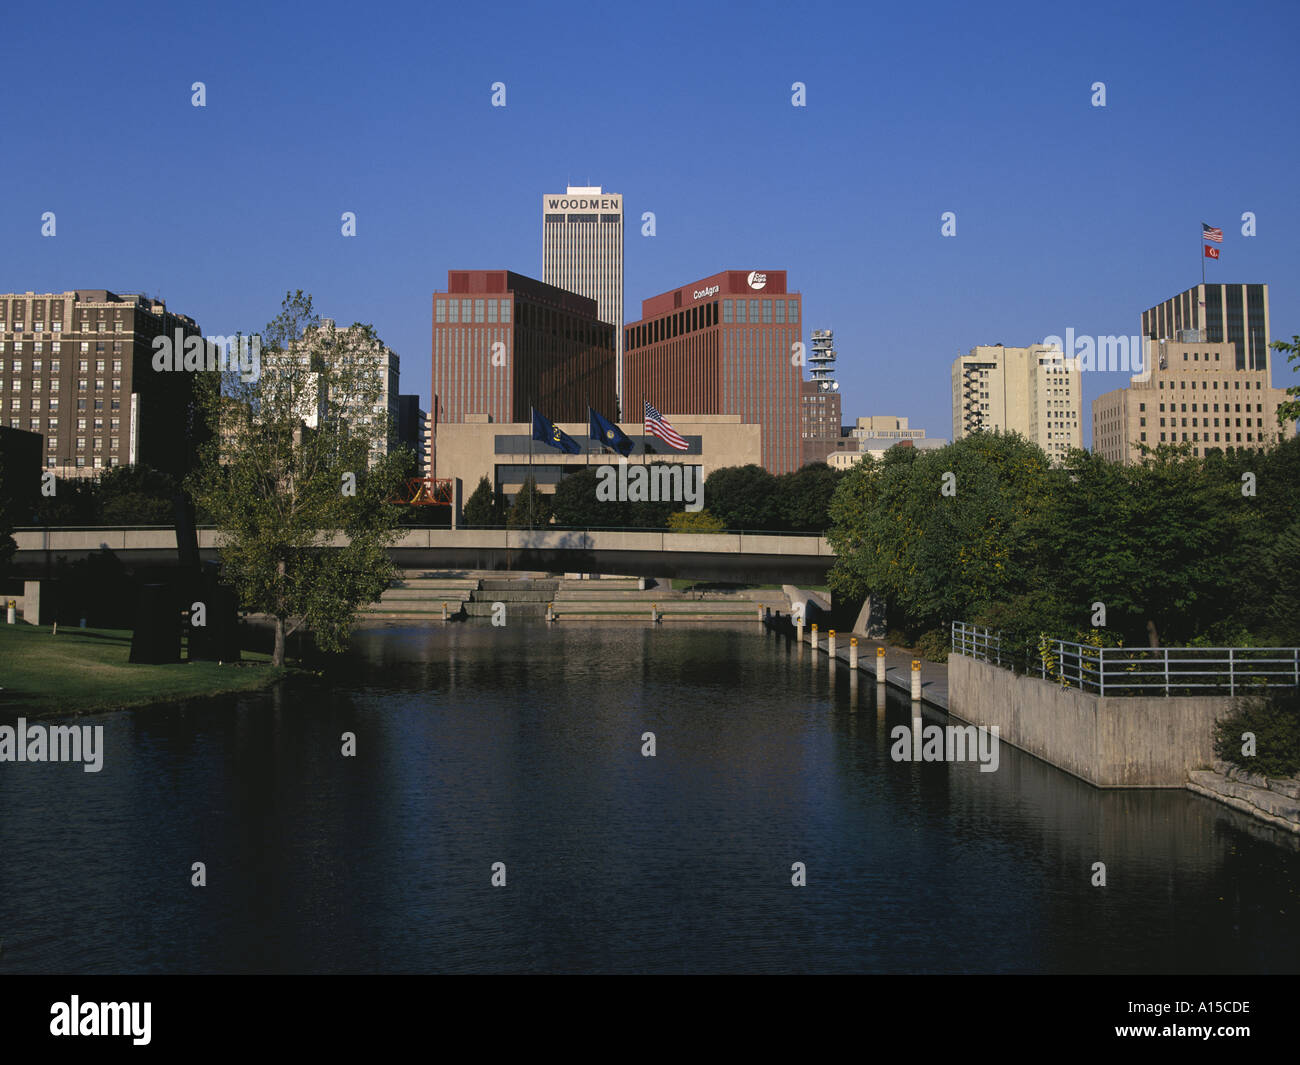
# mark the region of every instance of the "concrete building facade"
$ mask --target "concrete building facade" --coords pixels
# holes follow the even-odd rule
[[[543,195],[543,282],[596,301],[598,319],[614,327],[615,353],[615,389],[621,388],[623,367],[624,281],[624,208],[622,195],[603,191],[600,186],[568,186],[563,194]],[[607,416],[613,418],[629,415],[622,407],[623,397],[618,396],[618,411],[611,409]]]
[[[1063,461],[1070,449],[1082,447],[1081,378],[1077,360],[1065,358],[1059,348],[1043,345],[1024,347],[980,346],[954,360],[952,367],[953,440],[958,440],[975,432],[1015,432],[1040,445],[1054,464]]]
[[[137,294],[118,295],[108,290],[72,290],[59,293],[0,293],[0,416],[9,427],[42,434],[44,466],[60,477],[87,477],[116,466],[142,464],[180,477],[190,469],[205,431],[194,407],[195,382],[207,370],[154,369],[155,339],[164,338],[181,359],[185,341],[202,335],[195,320],[168,310],[164,301]]]
[[[432,395],[436,409],[429,412],[439,425],[462,422],[483,414],[498,423],[527,422],[531,405],[555,422],[585,420],[588,404],[612,419],[615,406],[616,328],[600,319],[595,300],[506,270],[450,270],[447,292],[433,294],[432,365]]]
[[[1214,448],[1269,448],[1295,432],[1295,424],[1279,427],[1276,416],[1278,405],[1289,398],[1284,389],[1271,388],[1267,369],[1240,369],[1236,343],[1160,340],[1151,345],[1151,372],[1130,379],[1130,386],[1103,394],[1092,401],[1093,450],[1111,461],[1128,465],[1141,460],[1140,444],[1154,449],[1162,443],[1191,445],[1195,455],[1202,456]]]
[[[435,431],[439,469],[461,480],[465,499],[483,476],[511,502],[527,477],[531,474],[542,492],[550,494],[565,475],[589,465],[619,463],[620,456],[601,447],[599,442],[588,439],[588,421],[558,423],[560,429],[573,438],[583,451],[577,454],[564,453],[532,439],[530,422],[524,421],[502,424],[491,421],[484,415],[473,415],[458,423],[440,422]],[[619,426],[635,443],[628,462],[676,462],[703,467],[704,477],[715,469],[748,463],[760,445],[760,426],[742,422],[738,415],[698,415],[673,418],[674,427],[688,444],[686,452],[656,446],[653,439],[647,453],[643,422],[623,422]]]
[[[728,270],[642,301],[642,317],[625,328],[623,395],[637,414],[643,397],[673,422],[699,415],[734,414],[744,423],[761,425],[761,448],[744,459],[778,474],[799,468],[803,454],[800,432],[804,383],[797,355],[802,320],[800,295],[789,291],[784,270]]]

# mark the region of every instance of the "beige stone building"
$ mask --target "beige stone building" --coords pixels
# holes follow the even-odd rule
[[[1107,459],[1127,465],[1140,461],[1140,444],[1154,449],[1163,443],[1189,443],[1198,457],[1215,448],[1268,448],[1296,431],[1294,422],[1284,429],[1276,423],[1277,406],[1288,398],[1284,389],[1271,388],[1268,369],[1238,369],[1236,344],[1187,340],[1156,340],[1149,343],[1150,371],[1131,379],[1130,386],[1105,393],[1092,401],[1093,450]]]
[[[975,432],[1017,432],[1039,445],[1054,463],[1062,462],[1070,449],[1082,447],[1081,377],[1077,359],[1066,359],[1058,347],[1037,344],[1022,348],[979,345],[955,360],[952,366],[953,440],[958,440]]]
[[[559,422],[557,426],[583,449],[577,454],[569,454],[532,440],[530,423],[501,423],[490,421],[488,415],[468,415],[462,422],[439,422],[436,431],[437,477],[460,479],[464,500],[472,493],[483,475],[511,501],[530,473],[543,493],[551,493],[565,474],[583,466],[619,462],[621,456],[589,442],[587,423]],[[635,443],[629,462],[676,462],[702,466],[703,477],[720,468],[760,463],[762,425],[742,422],[740,415],[667,415],[667,419],[688,444],[687,451],[676,451],[652,436],[646,453],[643,422],[619,422],[619,426]]]

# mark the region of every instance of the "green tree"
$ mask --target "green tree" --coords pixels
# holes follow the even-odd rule
[[[775,528],[780,523],[776,489],[778,480],[762,466],[750,464],[745,466],[721,468],[710,473],[705,484],[705,499],[708,509],[722,520],[727,528],[735,530],[766,530]]]
[[[830,527],[829,505],[843,474],[823,462],[808,464],[796,471],[777,477],[778,506],[781,526],[790,530],[822,533]]]
[[[529,474],[517,494],[510,511],[507,524],[512,528],[534,528],[549,524],[552,513],[551,502],[537,487],[534,476]]]
[[[202,447],[199,466],[190,477],[191,492],[217,525],[224,578],[234,586],[244,607],[272,616],[275,628],[273,664],[283,666],[287,637],[304,626],[325,651],[343,650],[359,604],[376,600],[395,575],[387,550],[398,536],[399,507],[389,504],[400,488],[406,457],[401,451],[381,456],[373,451],[375,438],[393,429],[373,416],[383,391],[377,356],[382,347],[372,327],[358,325],[349,330],[320,329],[309,294],[286,294],[281,312],[262,335],[262,373],[256,381],[241,381],[235,373],[204,385],[200,398],[209,423],[219,429]],[[303,424],[306,416],[315,416],[316,429]]]
[[[465,524],[472,526],[499,526],[504,524],[503,508],[500,500],[485,474],[467,501],[464,508]]]
[[[551,499],[556,523],[570,528],[605,527],[619,527],[626,524],[627,504],[617,500],[601,500],[597,495],[600,466],[584,466],[565,476],[559,483]]]
[[[911,632],[945,629],[953,619],[971,620],[976,613],[1029,590],[1037,570],[1034,513],[1048,480],[1047,458],[1040,448],[1015,434],[976,434],[941,449],[919,452],[910,448],[891,448],[880,463],[863,461],[841,481],[830,506],[834,524],[828,534],[838,556],[829,578],[833,589],[856,597],[871,593],[885,596],[892,609],[900,609]]]
[[[143,466],[117,466],[107,471],[99,478],[94,490],[98,519],[106,525],[171,525],[175,520],[174,495],[176,491],[175,481],[168,474]]]
[[[1279,426],[1285,426],[1300,420],[1300,384],[1291,386],[1286,389],[1287,394],[1293,398],[1279,404],[1277,411],[1277,418]],[[1293,335],[1291,342],[1280,340],[1273,341],[1270,346],[1277,351],[1287,353],[1287,362],[1295,362],[1300,359],[1300,335]]]

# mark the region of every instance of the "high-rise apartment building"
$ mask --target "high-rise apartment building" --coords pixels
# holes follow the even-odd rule
[[[203,369],[187,370],[181,365],[187,340],[202,335],[194,319],[168,311],[163,301],[136,294],[119,295],[107,290],[73,290],[60,293],[0,293],[0,417],[11,427],[42,434],[44,466],[60,477],[92,476],[113,466],[143,464],[179,477],[189,470],[205,432],[194,406],[194,386]],[[154,369],[155,339],[161,338],[175,355],[175,369]]]
[[[801,335],[801,295],[787,291],[786,271],[729,270],[642,301],[642,318],[626,327],[622,394],[632,410],[639,410],[643,398],[671,420],[674,415],[739,414],[742,422],[761,425],[761,453],[750,459],[774,473],[790,472],[801,465],[802,370],[795,356]]]
[[[598,319],[613,326],[615,335],[615,389],[621,388],[623,357],[624,291],[623,270],[624,248],[624,211],[622,195],[606,192],[599,186],[568,186],[565,193],[543,195],[543,282],[596,301]],[[632,411],[633,419],[641,415]]]
[[[1178,341],[1195,339],[1214,344],[1228,343],[1236,346],[1234,369],[1268,371],[1270,366],[1269,351],[1270,324],[1267,284],[1210,283],[1195,286],[1143,312],[1141,317],[1142,335],[1145,339]]]
[[[977,431],[1018,433],[1041,446],[1055,464],[1063,460],[1070,449],[1082,447],[1081,376],[1076,359],[1066,359],[1059,348],[1037,344],[1025,348],[980,345],[955,360],[952,367],[953,440],[958,440]]]
[[[528,422],[530,405],[555,422],[586,420],[588,404],[614,418],[616,328],[598,318],[596,300],[505,270],[453,270],[448,273],[448,292],[433,294],[432,367],[433,419],[440,423],[463,422],[471,415],[488,415],[496,423]]]
[[[1211,449],[1266,448],[1295,433],[1295,425],[1278,426],[1277,406],[1288,399],[1285,389],[1271,388],[1267,369],[1240,369],[1238,344],[1185,340],[1159,340],[1149,344],[1150,372],[1132,378],[1128,387],[1110,391],[1092,400],[1093,450],[1109,460],[1127,465],[1140,461],[1140,444],[1154,449],[1161,444],[1190,444],[1195,455],[1202,456]]]

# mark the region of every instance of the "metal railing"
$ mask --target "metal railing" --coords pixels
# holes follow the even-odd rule
[[[1268,687],[1300,687],[1300,648],[1103,647],[1051,638],[1011,643],[1000,632],[955,621],[952,626],[952,649],[956,653],[1009,668],[1021,663],[1026,673],[1084,691],[1108,696],[1145,695],[1247,694]]]

